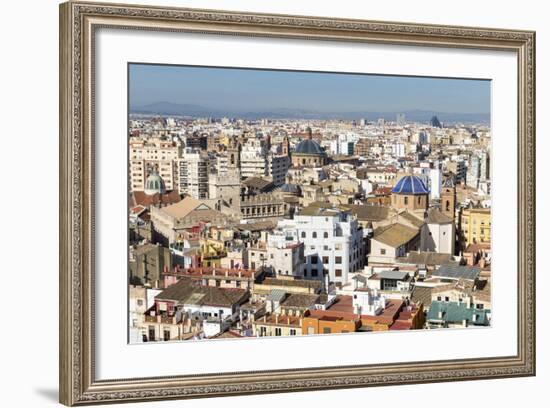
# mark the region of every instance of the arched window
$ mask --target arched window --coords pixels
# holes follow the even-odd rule
[[[304,238],[306,238],[306,234],[305,231],[302,231],[301,233],[301,237]]]
[[[421,196],[418,196],[418,204],[422,203],[421,202]]]
[[[404,205],[408,205],[408,198],[406,195],[404,198]]]
[[[450,211],[450,203],[448,199],[446,202],[446,211]]]
[[[328,232],[324,232],[324,238],[328,238]]]

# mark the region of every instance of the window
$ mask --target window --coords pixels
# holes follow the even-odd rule
[[[349,330],[342,330],[341,333],[349,333]]]
[[[340,269],[335,269],[335,276],[338,277],[342,277],[342,270]]]
[[[329,334],[331,333],[331,329],[332,328],[327,327],[323,328],[323,333],[325,334]]]
[[[441,301],[442,300],[441,296],[438,296],[437,299],[437,301]]]
[[[482,310],[484,309],[484,305],[482,304],[476,304],[476,309]]]
[[[380,249],[380,253],[381,255],[385,255],[386,253],[386,249]]]
[[[419,205],[421,202],[421,196],[418,196],[418,197],[417,201]]]
[[[290,329],[290,330],[289,332],[291,336],[295,336],[296,334],[296,329]]]
[[[323,256],[322,259],[323,264],[328,264],[329,262],[329,257],[327,256]]]
[[[328,238],[328,232],[324,232],[323,236],[325,237],[323,238]]]
[[[335,263],[337,264],[341,264],[342,262],[342,257],[340,256],[336,256],[335,259]]]
[[[301,234],[301,238],[306,238],[306,234],[305,231],[302,231]]]
[[[138,299],[137,301],[137,305],[139,306],[143,306],[143,301],[142,299]]]
[[[313,232],[312,234],[312,238],[317,238],[317,232]]]
[[[275,328],[275,336],[281,336],[282,333],[282,329],[280,328]]]
[[[450,300],[448,296],[445,297],[445,302],[449,302],[449,300]]]
[[[317,277],[318,275],[318,271],[315,267],[315,269],[312,269],[311,272],[311,276],[313,277]]]
[[[404,204],[407,205],[408,205],[408,197],[404,197]]]
[[[170,331],[165,329],[163,333],[164,341],[169,341],[170,339]]]

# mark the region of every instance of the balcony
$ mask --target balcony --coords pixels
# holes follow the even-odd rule
[[[153,323],[172,324],[176,324],[176,320],[175,315],[171,316],[167,315],[159,315],[155,316],[145,315],[145,319],[144,319],[146,323]]]

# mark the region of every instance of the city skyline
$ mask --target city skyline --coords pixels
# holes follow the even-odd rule
[[[203,113],[237,115],[273,113],[281,117],[288,113],[298,117],[302,112],[304,116],[356,115],[363,113],[428,112],[461,115],[477,115],[473,119],[488,119],[490,112],[490,80],[435,78],[339,73],[328,73],[229,68],[136,64],[129,64],[129,104],[131,113],[165,109],[169,112],[180,109],[188,110],[190,116],[199,116]]]

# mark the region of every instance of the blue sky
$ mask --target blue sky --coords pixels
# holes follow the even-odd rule
[[[135,108],[158,102],[199,105],[211,109],[226,109],[234,111],[257,111],[281,108],[314,110],[324,112],[351,112],[368,111],[387,112],[413,110],[425,110],[454,113],[490,113],[490,80],[472,80],[364,75],[244,69],[215,68],[159,65],[129,64],[130,107]]]

